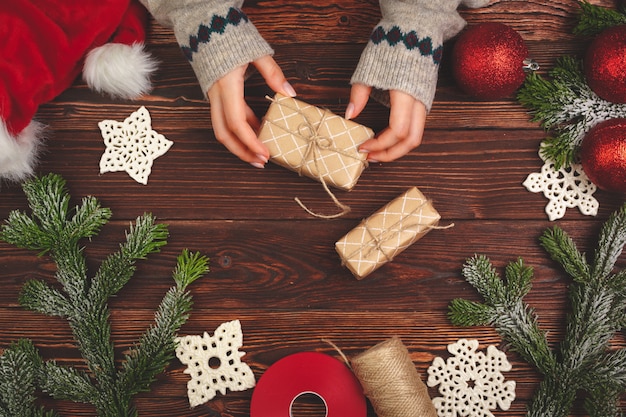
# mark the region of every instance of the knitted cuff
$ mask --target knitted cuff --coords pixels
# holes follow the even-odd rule
[[[488,5],[490,1],[488,0],[462,0],[462,4],[467,7],[470,8],[476,8],[483,7]]]
[[[409,94],[424,104],[429,112],[435,95],[438,74],[439,62],[441,58],[441,46],[421,49],[417,48],[409,50],[403,45],[390,46],[382,42],[377,44],[371,40],[365,48],[355,71],[351,79],[351,84],[360,83],[373,87],[378,90],[373,93],[374,98],[389,106],[388,90],[399,90]],[[430,41],[427,38],[424,42]]]
[[[213,15],[209,23],[201,23],[198,27],[193,29],[193,33],[180,33],[177,27],[176,36],[183,52],[190,62],[205,96],[212,85],[219,79],[237,67],[247,64],[263,56],[274,54],[273,50],[262,37],[243,11],[233,7],[223,16]]]

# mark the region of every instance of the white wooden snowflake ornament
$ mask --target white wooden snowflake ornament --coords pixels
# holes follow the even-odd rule
[[[188,367],[183,373],[190,374],[191,378],[187,385],[189,402],[192,407],[208,402],[216,396],[218,391],[225,396],[227,388],[233,391],[242,391],[254,387],[256,382],[254,375],[248,365],[242,362],[240,358],[246,354],[237,350],[242,346],[243,338],[241,327],[239,320],[222,323],[211,337],[206,331],[203,336],[193,335],[175,338],[178,345],[176,352],[178,359]]]
[[[111,120],[104,120],[98,123],[106,148],[100,160],[100,173],[125,171],[137,182],[146,186],[154,160],[167,152],[174,143],[152,129],[150,113],[143,105],[122,122]]]
[[[600,205],[593,195],[596,190],[596,185],[592,183],[584,172],[580,164],[574,163],[567,167],[561,167],[557,172],[553,162],[544,158],[540,151],[539,155],[544,162],[540,173],[531,173],[523,183],[527,190],[535,193],[543,192],[544,196],[550,200],[546,206],[545,211],[551,221],[562,218],[567,208],[578,207],[582,214],[596,216]]]
[[[506,412],[515,398],[516,381],[505,381],[502,372],[511,370],[511,366],[507,359],[505,354],[494,346],[488,346],[486,354],[477,350],[479,344],[477,340],[460,339],[455,343],[448,345],[447,349],[453,356],[444,361],[441,357],[436,357],[427,371],[428,375],[427,386],[432,387],[439,385],[439,392],[444,397],[437,397],[432,400],[439,417],[494,417],[490,411],[498,407]]]

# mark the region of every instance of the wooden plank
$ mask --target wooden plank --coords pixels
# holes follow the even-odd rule
[[[239,160],[214,140],[183,127],[177,130],[162,128],[175,119],[155,116],[153,127],[175,142],[168,153],[155,161],[147,187],[137,183],[124,172],[99,174],[99,162],[104,149],[98,131],[63,131],[50,141],[38,170],[42,173],[55,172],[64,176],[69,183],[71,192],[77,199],[85,195],[95,195],[114,210],[115,218],[132,219],[147,210],[164,219],[235,219],[290,218],[313,219],[292,200],[297,196],[317,212],[333,214],[337,210],[320,183],[270,163],[264,170],[258,170]],[[427,130],[423,145],[406,157],[389,164],[373,164],[365,171],[352,191],[335,191],[337,197],[354,209],[346,218],[357,219],[366,217],[411,186],[417,186],[434,202],[444,217],[450,219],[546,219],[544,208],[548,201],[541,195],[528,192],[521,184],[531,172],[539,172],[542,163],[537,154],[539,144],[545,134],[538,130],[519,131],[459,130]],[[7,186],[2,191],[5,204],[0,207],[0,214],[4,219],[12,207],[24,207],[24,198],[18,186]],[[622,204],[620,196],[600,191],[596,194],[604,217]],[[568,209],[566,218],[581,218],[577,209]]]
[[[565,309],[567,287],[571,279],[550,260],[538,243],[539,236],[552,225],[545,221],[456,221],[451,229],[433,231],[368,278],[358,282],[344,266],[334,249],[334,242],[357,224],[353,221],[320,221],[284,221],[210,221],[170,222],[170,242],[160,253],[152,255],[149,261],[139,262],[137,275],[123,292],[112,301],[113,305],[140,309],[147,303],[156,306],[165,292],[172,285],[171,274],[177,256],[185,248],[201,252],[211,259],[211,272],[193,290],[199,306],[217,306],[221,308],[271,310],[280,309],[293,310],[308,309],[385,311],[444,310],[452,298],[463,297],[478,299],[478,295],[461,277],[461,269],[465,261],[476,254],[488,256],[499,269],[521,256],[535,271],[534,291],[527,297],[541,309]],[[20,289],[26,279],[52,280],[55,267],[48,257],[37,258],[35,253],[15,249],[2,242],[0,246],[0,257],[5,279],[0,305],[16,307]],[[100,235],[85,244],[92,275],[102,260],[116,250],[129,224],[121,221],[107,225]],[[599,227],[598,222],[571,221],[558,224],[574,238],[582,252],[593,250]],[[433,286],[446,291],[433,291]]]

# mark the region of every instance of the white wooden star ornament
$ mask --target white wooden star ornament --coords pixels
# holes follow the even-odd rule
[[[143,105],[122,122],[111,120],[104,120],[98,123],[106,148],[100,160],[100,173],[125,171],[136,181],[146,186],[154,160],[163,155],[169,150],[174,143],[152,129],[150,113]]]
[[[176,354],[178,358],[188,368],[183,372],[192,376],[187,385],[189,402],[192,407],[208,402],[216,396],[218,391],[224,396],[227,389],[234,391],[242,391],[254,387],[256,383],[254,375],[249,366],[240,359],[246,354],[237,350],[243,345],[243,336],[239,319],[219,325],[212,337],[205,331],[203,336],[193,335],[175,338],[177,343]]]

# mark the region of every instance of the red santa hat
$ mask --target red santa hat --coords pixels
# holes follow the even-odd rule
[[[52,100],[69,87],[81,72],[87,84],[94,90],[124,99],[134,99],[151,89],[150,77],[157,64],[143,48],[148,12],[135,0],[1,0],[0,5],[0,179],[20,180],[32,174],[42,139],[43,125],[33,120],[40,105]]]

